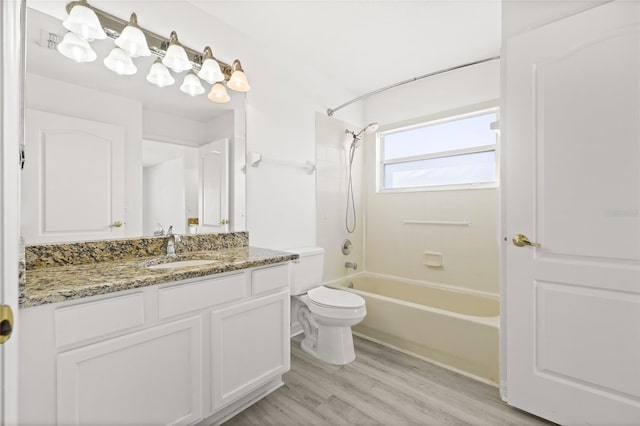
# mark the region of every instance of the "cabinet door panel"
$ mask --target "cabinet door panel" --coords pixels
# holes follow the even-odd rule
[[[202,418],[202,330],[201,317],[192,317],[60,354],[57,358],[58,380],[58,424],[111,424],[138,424],[175,425],[190,424]]]
[[[289,291],[287,290],[262,298],[253,300],[224,309],[213,311],[211,320],[212,324],[212,406],[216,410],[232,402],[237,398],[247,393],[288,370],[290,366],[289,325]]]

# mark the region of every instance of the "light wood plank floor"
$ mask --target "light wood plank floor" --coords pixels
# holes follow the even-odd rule
[[[300,349],[299,338],[292,340],[291,370],[282,377],[285,385],[228,421],[224,426],[245,425],[494,425],[539,425],[552,424],[511,407],[502,402],[497,389],[469,378],[361,338],[354,337],[357,357],[355,361],[345,366],[335,366],[320,362]]]

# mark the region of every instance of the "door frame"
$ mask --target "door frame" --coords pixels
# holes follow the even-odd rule
[[[19,160],[20,146],[23,142],[24,80],[24,39],[26,0],[2,1],[0,12],[2,51],[0,59],[0,97],[1,101],[0,132],[0,237],[0,303],[8,305],[12,308],[16,319],[11,339],[0,347],[1,367],[0,386],[0,423],[9,425],[18,423],[18,344],[17,340],[19,284],[19,255],[20,169]]]

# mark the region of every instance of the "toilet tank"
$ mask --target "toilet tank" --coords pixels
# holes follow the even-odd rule
[[[323,279],[323,269],[324,249],[319,246],[286,250],[289,252],[296,253],[301,257],[297,260],[294,260],[292,265],[291,290],[291,295],[299,295],[307,293],[308,290],[322,285]]]

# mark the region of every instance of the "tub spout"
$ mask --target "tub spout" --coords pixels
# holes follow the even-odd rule
[[[353,262],[345,262],[345,268],[349,268],[355,270],[357,270],[357,263]]]

